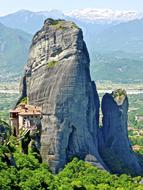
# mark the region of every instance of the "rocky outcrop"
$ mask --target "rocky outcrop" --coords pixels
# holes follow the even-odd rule
[[[55,172],[64,166],[71,158],[76,156],[87,161],[91,159],[94,164],[102,167],[98,162],[102,163],[98,153],[97,134],[99,115],[99,98],[96,89],[95,83],[91,81],[89,67],[89,55],[84,41],[83,40],[83,35],[81,29],[77,27],[74,23],[68,21],[47,19],[44,24],[43,28],[34,36],[30,50],[29,60],[27,67],[31,69],[30,75],[27,78],[27,91],[29,104],[40,106],[42,109],[43,114],[42,123],[41,148],[41,154],[44,161],[48,162],[51,169]]]
[[[83,37],[82,31],[72,22],[61,20],[57,20],[47,19],[44,24],[43,28],[34,35],[30,51],[29,58],[25,73],[23,80],[22,91],[22,97],[28,96],[29,104],[41,107],[43,117],[41,121],[42,123],[42,129],[38,141],[38,147],[36,147],[37,139],[34,138],[30,146],[38,151],[40,147],[40,151],[43,161],[48,163],[52,171],[55,172],[59,171],[70,159],[76,156],[101,168],[107,169],[114,173],[126,173],[134,175],[141,175],[142,173],[141,167],[138,159],[133,152],[129,142],[127,131],[127,122],[128,100],[125,91],[119,90],[116,91],[111,94],[105,94],[102,101],[103,121],[103,127],[99,129],[99,99],[95,84],[91,79],[90,75],[89,66],[90,61],[88,52]]]
[[[115,91],[111,94],[105,94],[102,101],[103,123],[103,127],[99,129],[99,148],[100,154],[103,160],[111,172],[116,173],[125,173],[133,175],[141,175],[142,173],[141,167],[139,161],[137,157],[133,152],[128,138],[127,124],[128,118],[127,111],[128,113],[128,99],[124,90],[118,89],[120,90]]]

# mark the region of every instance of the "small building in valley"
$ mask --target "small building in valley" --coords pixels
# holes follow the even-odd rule
[[[15,108],[16,109],[10,110],[10,123],[13,129],[13,132],[15,136],[18,136],[21,129],[30,128],[35,126],[33,125],[37,122],[36,121],[40,120],[42,115],[41,112],[41,108],[36,106],[26,104],[22,103],[19,105]]]

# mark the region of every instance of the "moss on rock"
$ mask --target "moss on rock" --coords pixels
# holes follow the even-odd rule
[[[60,62],[57,61],[52,61],[48,62],[47,66],[49,67],[47,68],[52,68]]]

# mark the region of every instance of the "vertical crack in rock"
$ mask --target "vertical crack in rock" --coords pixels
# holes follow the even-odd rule
[[[100,154],[103,160],[111,172],[116,173],[125,173],[133,175],[141,175],[142,172],[139,160],[135,154],[132,150],[128,137],[127,124],[128,126],[127,120],[128,122],[128,99],[124,90],[119,89],[115,91],[111,94],[105,94],[102,101],[103,123],[103,127],[99,129],[99,148]]]
[[[99,163],[103,164],[98,153],[97,133],[99,116],[99,98],[96,89],[95,83],[91,81],[89,66],[89,55],[83,37],[82,31],[73,23],[68,21],[47,19],[44,24],[43,28],[38,32],[34,36],[30,50],[29,59],[27,66],[31,70],[30,75],[27,76],[27,91],[29,103],[30,104],[42,107],[43,116],[42,123],[41,148],[41,154],[44,161],[48,162],[51,169],[55,172],[62,168],[72,157],[76,156],[87,161],[91,161],[96,165],[102,167]]]

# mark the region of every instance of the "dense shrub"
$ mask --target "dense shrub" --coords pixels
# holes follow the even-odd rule
[[[115,175],[112,175],[106,171],[100,170],[90,164],[75,158],[69,163],[65,167],[62,171],[55,175],[51,173],[47,165],[43,163],[39,163],[32,153],[28,155],[21,154],[17,147],[13,155],[15,162],[15,166],[8,165],[3,156],[8,153],[11,153],[9,149],[5,144],[0,147],[0,189],[3,190],[43,190],[47,189],[52,190],[107,190],[143,190],[143,186],[138,183],[141,181],[141,176],[133,178],[125,174],[119,176]]]

